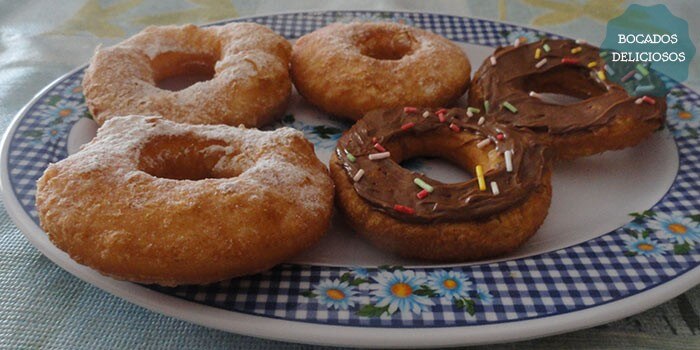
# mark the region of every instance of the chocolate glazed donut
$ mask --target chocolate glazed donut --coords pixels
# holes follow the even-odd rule
[[[619,77],[628,72],[615,72],[615,82],[606,74],[605,63],[598,48],[585,44],[579,44],[572,40],[545,40],[525,45],[502,47],[486,60],[475,74],[469,94],[470,106],[490,104],[492,112],[488,117],[500,122],[534,131],[540,140],[550,145],[555,157],[559,159],[572,159],[611,150],[634,146],[662,126],[665,118],[666,104],[665,96],[631,96],[620,83]]]
[[[338,146],[330,164],[331,173],[336,185],[337,203],[351,225],[360,234],[379,247],[407,257],[443,261],[468,261],[502,254],[513,250],[526,241],[539,227],[547,214],[551,198],[550,165],[543,146],[538,144],[533,133],[485,121],[477,109],[418,109],[408,107],[404,109],[385,110],[370,112],[339,139]],[[474,178],[463,183],[446,184],[400,167],[400,161],[417,156],[437,156],[448,160],[473,174]]]

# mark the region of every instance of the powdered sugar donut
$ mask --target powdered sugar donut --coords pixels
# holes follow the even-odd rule
[[[447,39],[431,32],[396,23],[335,23],[301,37],[295,44],[292,55],[292,78],[297,89],[306,99],[326,112],[358,121],[366,113],[375,109],[402,107],[407,105],[437,107],[450,105],[466,91],[469,83],[471,66],[468,59],[459,47]]]
[[[288,72],[291,46],[286,40],[266,27],[252,23],[234,23],[226,25],[202,28],[193,25],[150,27],[129,39],[112,47],[97,49],[85,74],[83,88],[87,104],[97,123],[101,124],[113,116],[133,114],[159,114],[173,121],[196,124],[224,124],[257,127],[268,123],[284,112],[291,92],[291,83]],[[159,82],[166,78],[188,73],[210,78],[196,83],[179,91],[171,91],[158,87]]]
[[[333,186],[326,168],[316,157],[312,146],[299,131],[289,128],[266,132],[257,130],[219,126],[178,124],[158,117],[128,116],[111,118],[99,129],[97,137],[80,151],[57,163],[50,165],[37,183],[36,205],[42,226],[57,247],[67,252],[74,260],[115,278],[144,283],[167,285],[207,283],[266,270],[314,244],[328,228],[332,208]]]

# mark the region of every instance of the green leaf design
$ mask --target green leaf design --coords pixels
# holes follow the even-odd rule
[[[686,129],[689,133],[691,137],[696,138],[698,138],[699,134],[697,130],[687,127],[686,128]]]
[[[389,316],[390,315],[388,310],[389,306],[379,307],[369,304],[361,307],[356,313],[358,315],[364,317],[379,317],[386,312]]]
[[[624,228],[625,233],[636,238],[639,238],[640,233],[638,231],[627,228]]]
[[[88,118],[89,119],[94,120],[94,117],[93,116],[87,108],[83,115],[84,118]]]
[[[382,265],[378,266],[378,269],[387,271],[392,272],[398,270],[403,271],[406,269],[402,266],[398,265]]]
[[[466,298],[455,298],[455,306],[459,309],[465,309],[469,314],[473,316],[475,313],[475,303],[472,299]]]
[[[682,90],[671,90],[670,93],[671,95],[676,96],[684,96],[685,94],[686,93]]]
[[[329,135],[337,134],[341,132],[342,131],[338,128],[325,126],[326,125],[318,125],[313,127],[313,133],[317,135],[321,138],[324,139],[329,139],[330,137]]]
[[[370,281],[367,279],[359,278],[355,278],[357,279],[353,279],[350,283],[349,282],[350,286],[358,286],[364,283],[368,283]]]
[[[34,139],[37,138],[41,137],[43,134],[43,132],[35,129],[36,130],[31,130],[23,132],[22,135],[27,137],[34,138]]]
[[[308,298],[314,298],[318,296],[319,295],[317,295],[311,291],[304,291],[306,292],[302,292],[301,295]]]
[[[689,218],[694,221],[700,223],[700,214],[696,214],[694,215],[690,215]]]
[[[346,282],[352,280],[352,274],[351,276],[350,272],[347,272],[343,274],[340,279],[340,282]]]
[[[686,242],[682,244],[678,244],[674,245],[674,254],[678,255],[682,255],[687,254],[689,253],[691,249],[690,245]]]
[[[636,222],[640,223],[646,218],[652,218],[657,214],[652,210],[646,210],[640,213],[638,212],[634,212],[628,214],[633,217],[634,217]]]
[[[636,253],[632,251],[628,251],[624,253],[624,255],[630,257],[637,256],[637,253]]]
[[[47,103],[48,104],[52,106],[55,106],[61,99],[61,97],[57,95],[55,96],[50,97]]]
[[[435,290],[426,285],[421,285],[419,289],[415,291],[414,292],[415,295],[421,296],[434,297],[438,296],[438,295]]]
[[[287,114],[282,118],[282,122],[285,124],[290,124],[295,122],[295,118],[293,114]]]

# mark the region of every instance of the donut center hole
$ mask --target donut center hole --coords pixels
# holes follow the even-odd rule
[[[356,44],[362,55],[370,57],[379,60],[399,60],[413,51],[414,45],[417,41],[412,35],[407,32],[402,31],[396,32],[386,30],[376,29],[374,31],[370,31],[368,35],[356,39]]]
[[[222,141],[199,138],[193,135],[181,135],[177,136],[160,136],[150,139],[141,149],[138,169],[156,177],[177,180],[200,180],[214,178],[229,178],[238,176],[239,172],[231,167],[218,166],[224,156],[231,156],[231,150],[227,148],[228,144]]]
[[[425,156],[423,157],[413,157],[402,161],[400,165],[404,168],[411,171],[421,173],[432,179],[448,184],[466,182],[473,178],[473,175],[460,166],[448,160],[443,159],[439,157],[433,157]]]
[[[158,88],[171,91],[178,91],[200,82],[211,80],[215,74],[215,66],[217,59],[214,55],[167,52],[157,56],[150,62],[154,73],[154,79]]]
[[[524,93],[536,92],[533,98],[538,98],[546,103],[558,105],[568,105],[577,103],[603,94],[607,92],[607,87],[598,80],[594,72],[588,69],[576,66],[561,65],[544,72],[531,74],[520,78],[515,82]]]
[[[455,137],[452,131],[442,132],[437,131],[428,135],[424,134],[420,137],[412,136],[401,137],[388,143],[386,148],[391,152],[392,158],[405,169],[423,174],[430,178],[447,184],[467,182],[475,177],[475,165],[482,165],[485,171],[489,170],[492,166],[487,149],[479,149],[475,146],[465,146],[464,139]]]

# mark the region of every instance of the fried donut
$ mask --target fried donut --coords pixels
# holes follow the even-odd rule
[[[111,118],[98,131],[98,135],[80,151],[48,167],[37,183],[36,203],[41,225],[55,245],[66,252],[76,261],[114,278],[143,283],[156,283],[162,285],[203,284],[266,270],[314,244],[329,227],[333,198],[333,185],[325,167],[316,157],[312,146],[298,130],[284,128],[269,132],[223,126],[177,124],[159,117],[129,116]]]
[[[451,104],[468,89],[471,66],[468,59],[459,47],[447,39],[431,32],[396,23],[356,23],[335,23],[301,37],[293,47],[291,72],[294,84],[301,95],[325,112],[354,120],[358,119],[371,110],[411,105],[436,107]]]
[[[475,74],[469,94],[470,106],[482,106],[486,100],[494,111],[490,116],[499,122],[534,131],[541,141],[550,145],[556,158],[571,159],[636,145],[662,126],[665,118],[666,104],[665,96],[633,96],[617,81],[605,74],[605,63],[598,48],[585,44],[578,44],[572,40],[548,40],[523,45],[498,48],[492,57],[487,58]],[[616,72],[615,79],[619,79],[624,72]]]
[[[83,88],[87,104],[96,122],[100,125],[113,116],[135,114],[158,114],[177,122],[195,124],[223,124],[256,127],[269,123],[284,112],[291,92],[291,82],[289,76],[289,61],[292,47],[285,39],[266,27],[252,23],[233,23],[228,25],[200,28],[194,25],[149,27],[138,34],[112,47],[97,49],[85,73]],[[197,82],[179,91],[172,91],[159,87],[161,82],[168,78],[186,74],[195,75],[211,79]]]
[[[354,229],[378,247],[409,258],[458,262],[487,258],[510,252],[518,247],[537,231],[547,214],[551,198],[551,166],[543,146],[537,143],[533,134],[483,120],[471,111],[460,109],[436,110],[407,108],[408,112],[399,109],[374,111],[359,121],[339,139],[336,151],[330,163],[331,175],[336,186],[336,203]],[[400,167],[399,162],[415,156],[436,156],[449,160],[473,174],[475,178],[462,183],[446,184]],[[483,168],[483,178],[479,179],[481,171],[476,166]]]

